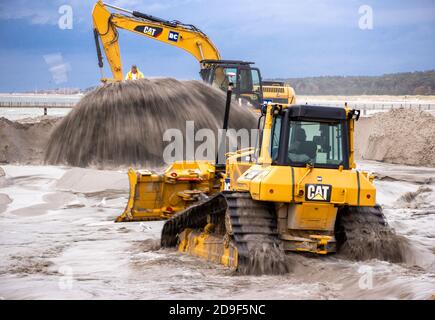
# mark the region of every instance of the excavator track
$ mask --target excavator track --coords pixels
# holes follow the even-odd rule
[[[202,231],[209,224],[214,224],[213,236],[229,240],[231,246],[235,247],[237,251],[237,271],[242,274],[281,274],[289,272],[288,258],[282,248],[281,241],[278,237],[275,214],[273,208],[269,203],[253,200],[248,192],[225,191],[211,197],[205,201],[189,208],[175,215],[166,222],[162,231],[162,247],[173,247],[179,243],[178,235],[187,228]]]

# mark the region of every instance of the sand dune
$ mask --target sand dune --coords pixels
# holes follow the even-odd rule
[[[362,118],[357,122],[355,138],[356,140],[356,158],[361,159],[381,161],[391,163],[424,166],[435,167],[435,117],[428,113],[423,111],[404,109],[397,109],[384,113],[379,113],[369,118]]]

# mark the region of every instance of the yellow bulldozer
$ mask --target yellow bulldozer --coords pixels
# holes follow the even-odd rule
[[[219,51],[208,36],[193,24],[186,24],[179,21],[170,21],[136,11],[129,10],[105,3],[100,0],[95,5],[92,14],[98,61],[103,82],[120,81],[124,79],[119,44],[119,29],[125,30],[141,36],[167,44],[184,50],[193,56],[200,63],[200,74],[203,81],[211,85],[226,91],[229,81],[235,85],[233,91],[236,99],[244,99],[259,109],[263,101],[262,77],[259,69],[252,66],[253,62],[234,60],[222,60]],[[102,43],[106,58],[114,78],[105,78],[103,74],[103,58],[100,43]],[[286,103],[294,103],[294,92],[284,87],[280,99],[286,99]]]
[[[163,247],[176,247],[181,251],[221,264],[244,273],[280,273],[289,271],[285,253],[291,251],[322,255],[348,250],[357,258],[370,258],[367,248],[377,248],[378,258],[396,261],[402,259],[397,250],[382,250],[384,245],[394,246],[394,238],[380,207],[376,205],[376,190],[373,184],[373,176],[366,172],[357,170],[354,160],[354,126],[359,117],[359,111],[346,107],[338,108],[295,104],[293,89],[283,83],[262,83],[260,71],[249,62],[221,60],[219,52],[207,36],[195,26],[175,21],[168,21],[135,11],[126,10],[98,1],[93,10],[94,31],[100,69],[103,65],[100,44],[101,40],[115,80],[122,80],[123,76],[118,41],[118,29],[122,29],[184,49],[200,62],[202,80],[227,91],[226,108],[223,117],[223,130],[227,130],[232,95],[249,100],[260,110],[258,125],[258,141],[256,146],[227,153],[223,162],[217,155],[216,161],[199,160],[174,162],[162,173],[145,170],[128,170],[130,187],[129,198],[124,212],[117,218],[116,222],[135,221],[166,220],[162,230],[161,243]],[[267,100],[263,105],[263,93]],[[117,13],[110,12],[108,8],[114,9]]]
[[[163,247],[176,247],[181,251],[236,269],[241,272],[258,274],[287,272],[287,266],[284,253],[289,251],[304,252],[323,255],[346,248],[354,253],[356,258],[368,258],[366,248],[380,248],[389,241],[385,236],[393,233],[387,224],[381,209],[376,203],[376,190],[373,184],[373,176],[366,172],[356,170],[354,159],[354,126],[360,115],[359,111],[344,107],[328,107],[304,105],[269,104],[263,106],[259,121],[259,143],[256,147],[226,154],[225,163],[205,161],[182,161],[173,163],[161,175],[148,171],[129,171],[130,187],[130,197],[126,209],[117,221],[130,221],[166,219],[162,232],[161,243]],[[394,261],[400,260],[400,254],[394,251],[380,252],[379,258]],[[232,90],[228,90],[223,129],[227,129]]]

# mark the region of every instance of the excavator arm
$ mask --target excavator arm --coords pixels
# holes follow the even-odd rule
[[[193,25],[185,24],[178,21],[168,21],[139,12],[126,10],[103,2],[99,0],[95,5],[92,13],[93,19],[95,42],[96,42],[98,59],[103,82],[111,79],[104,79],[102,71],[103,65],[102,54],[100,46],[100,39],[104,50],[106,58],[111,68],[112,74],[115,81],[123,80],[123,74],[121,58],[118,40],[118,29],[123,29],[182,49],[193,55],[200,64],[202,70],[207,64],[204,60],[220,60],[220,55],[218,50],[209,38],[201,31]],[[120,13],[113,13],[107,8],[111,8]]]

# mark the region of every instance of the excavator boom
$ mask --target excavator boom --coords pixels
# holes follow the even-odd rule
[[[123,80],[123,73],[118,40],[118,29],[122,29],[177,47],[186,51],[192,55],[203,67],[202,60],[220,60],[221,58],[218,50],[209,38],[203,32],[193,25],[188,24],[184,24],[178,21],[168,21],[136,11],[131,11],[104,3],[100,0],[95,5],[92,13],[97,52],[99,52],[99,65],[102,69],[102,60],[101,51],[98,38],[100,38],[104,51],[112,72],[114,80]],[[112,8],[120,13],[111,13],[108,8]]]

